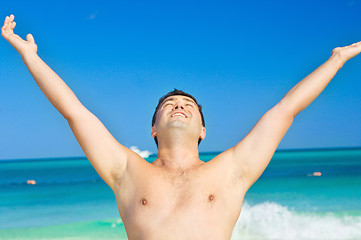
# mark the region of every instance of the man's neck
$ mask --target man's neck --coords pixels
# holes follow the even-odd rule
[[[195,167],[204,163],[204,162],[199,159],[198,145],[198,141],[187,141],[182,139],[176,138],[172,138],[174,139],[169,139],[165,141],[159,141],[158,150],[158,155],[157,159],[153,163],[153,164],[174,170],[186,170]]]

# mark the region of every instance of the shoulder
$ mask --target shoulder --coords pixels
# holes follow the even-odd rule
[[[211,169],[212,170],[214,174],[219,175],[224,177],[222,178],[227,178],[231,181],[233,182],[237,182],[237,183],[246,177],[247,169],[246,170],[246,165],[242,165],[242,161],[238,160],[240,159],[235,159],[235,156],[233,148],[231,148],[219,154],[207,163],[207,167]]]

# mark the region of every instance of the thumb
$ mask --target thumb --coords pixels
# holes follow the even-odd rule
[[[28,34],[26,37],[27,41],[31,43],[35,43],[34,36],[33,38],[32,34]]]

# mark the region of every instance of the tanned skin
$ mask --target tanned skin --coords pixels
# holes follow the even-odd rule
[[[151,131],[151,135],[158,138],[158,157],[153,163],[149,163],[132,151],[120,144],[94,115],[84,107],[71,90],[55,72],[43,62],[37,54],[37,46],[32,35],[28,34],[25,41],[13,32],[15,27],[14,16],[6,17],[2,29],[2,36],[18,51],[31,74],[39,87],[48,99],[67,121],[88,159],[101,177],[115,193],[118,208],[129,239],[134,240],[182,240],[186,239],[223,240],[230,239],[234,227],[240,213],[245,193],[264,171],[281,140],[291,125],[296,115],[304,109],[321,93],[344,63],[359,54],[361,50],[361,41],[348,46],[335,48],[328,60],[296,85],[283,97],[281,101],[263,115],[246,137],[237,144],[206,163],[199,159],[198,138],[203,139],[206,134],[197,105],[192,99],[181,95],[172,96],[166,99],[157,113],[157,120]]]

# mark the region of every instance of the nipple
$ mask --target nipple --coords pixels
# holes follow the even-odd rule
[[[141,201],[141,202],[144,207],[147,203],[147,201],[144,197]]]

